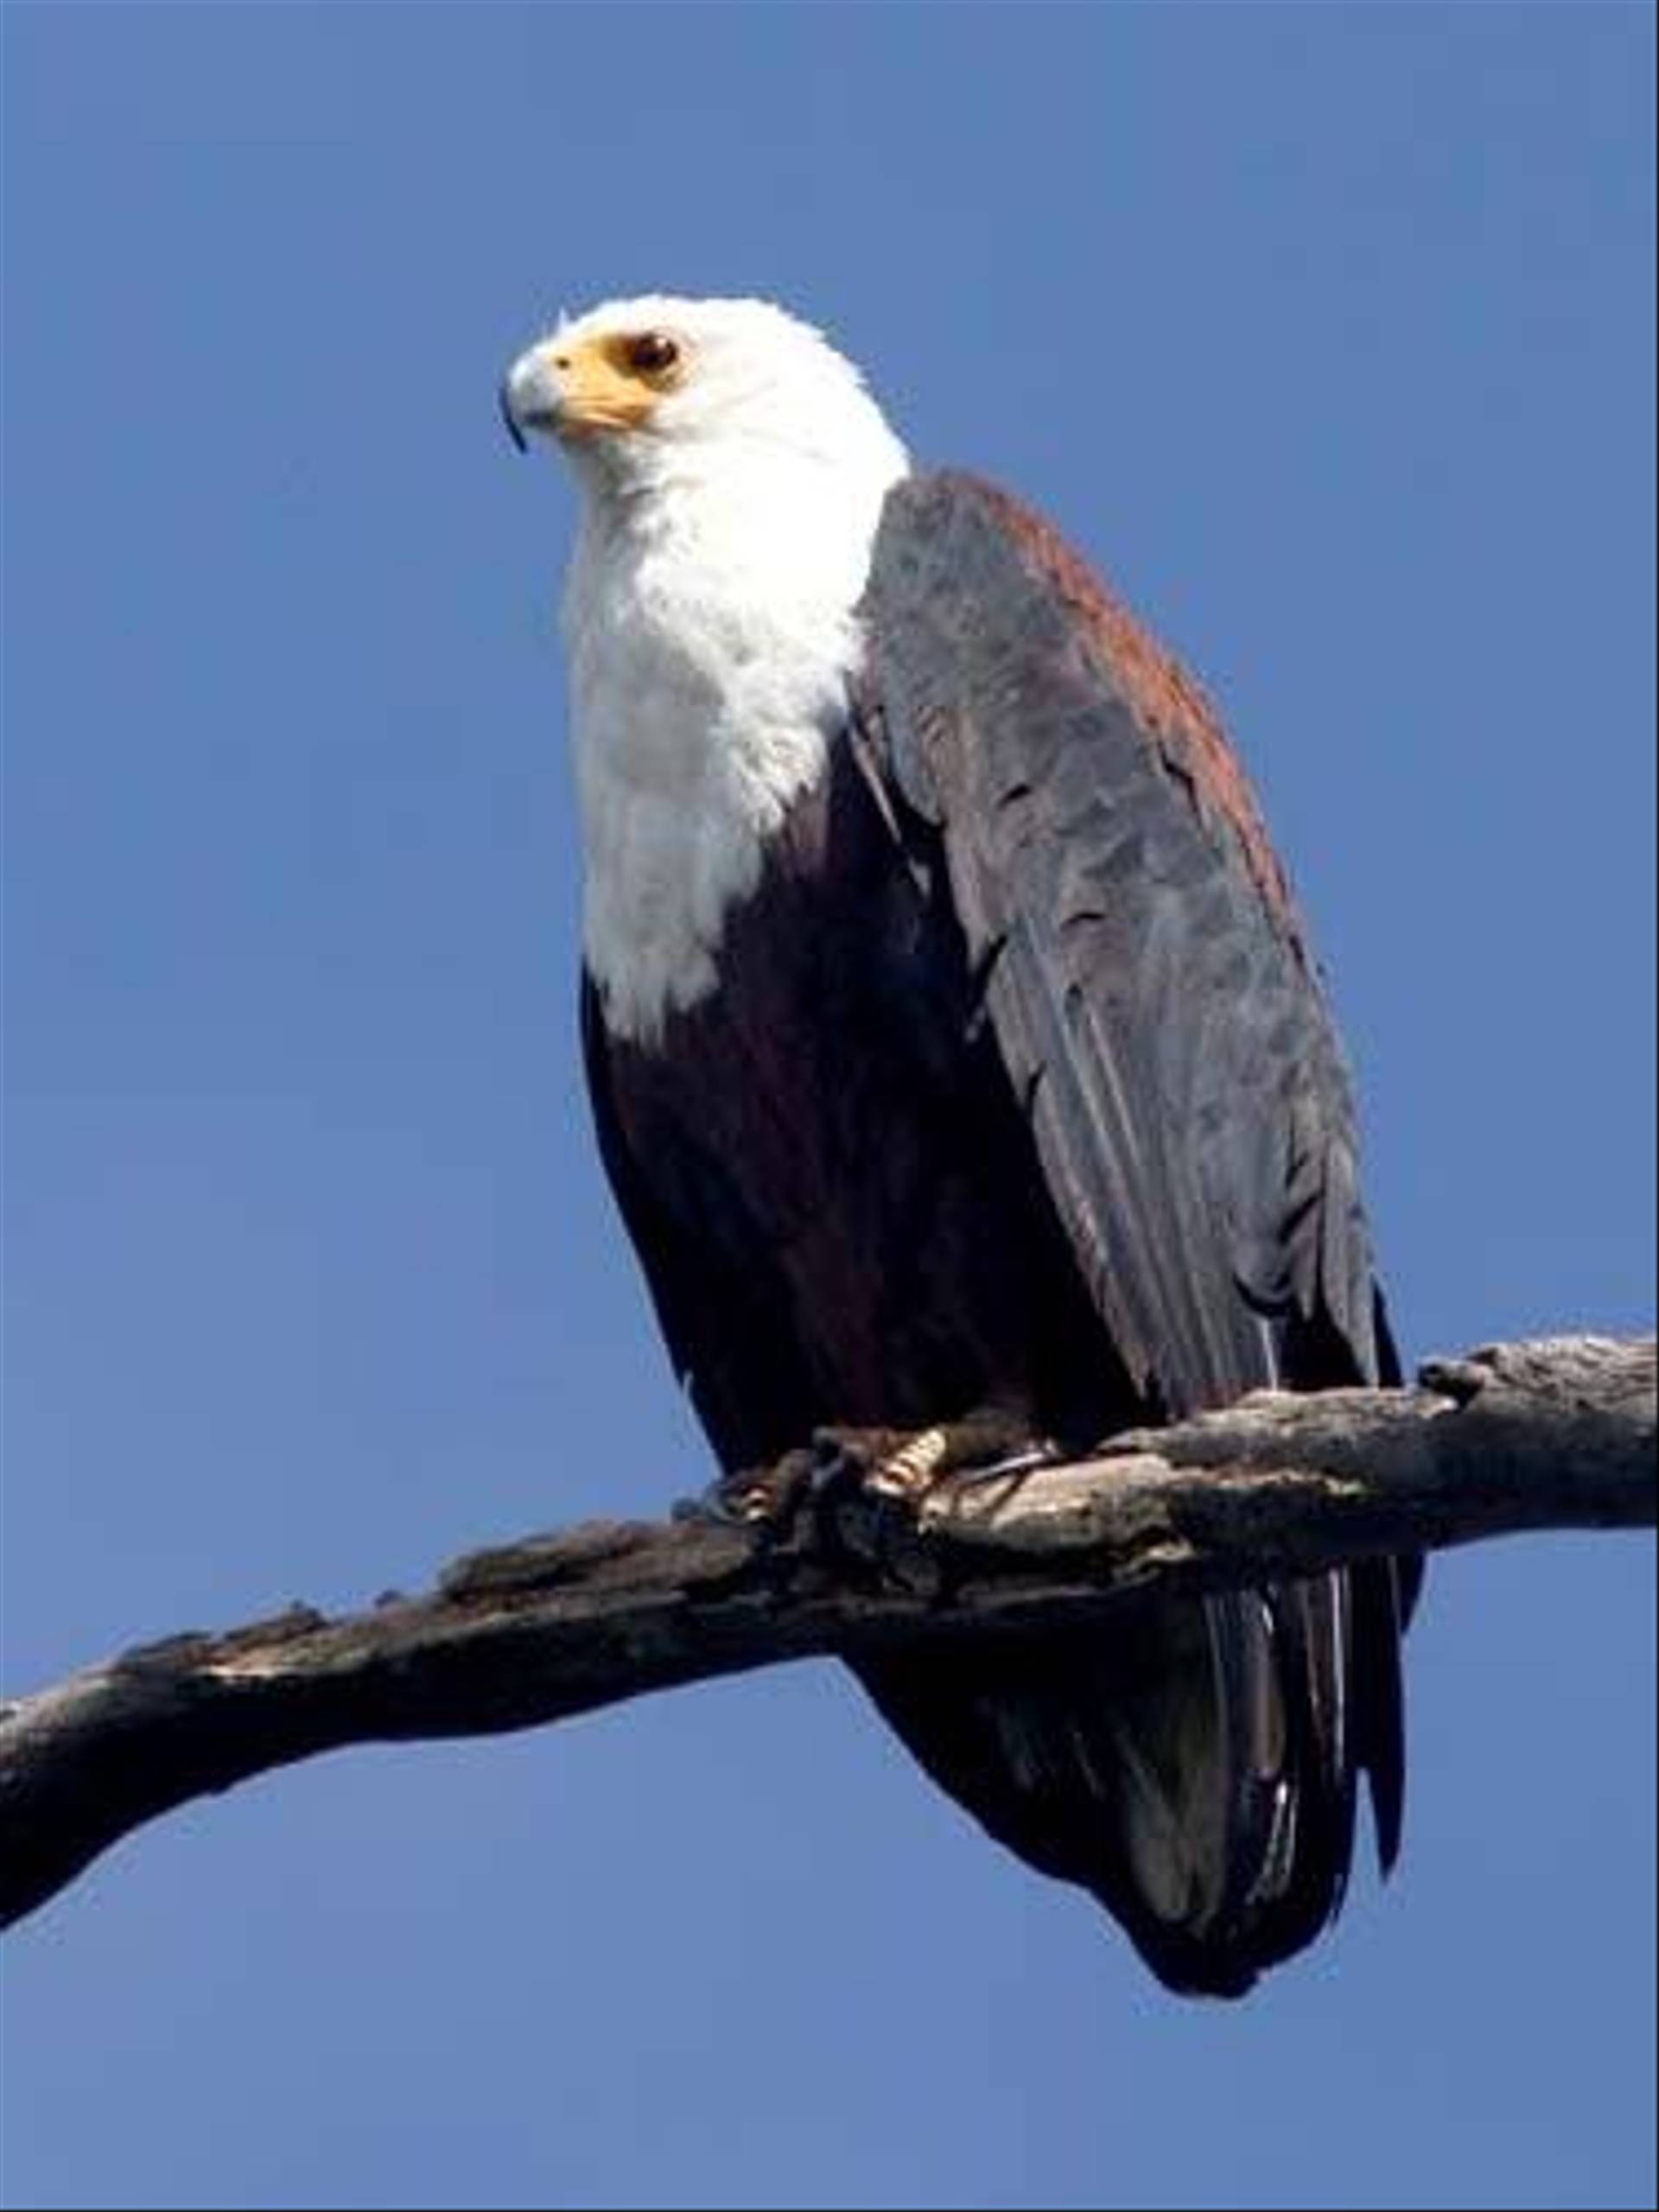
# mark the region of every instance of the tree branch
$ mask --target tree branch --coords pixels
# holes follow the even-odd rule
[[[1117,1439],[1090,1461],[939,1489],[911,1516],[855,1494],[828,1499],[778,1541],[707,1519],[587,1524],[455,1562],[430,1594],[332,1620],[303,1606],[220,1636],[188,1635],[143,1646],[0,1709],[0,1924],[9,1924],[52,1896],[118,1838],[166,1810],[272,1768],[351,1743],[487,1733],[548,1722],[659,1688],[811,1654],[857,1654],[963,1632],[1021,1635],[1073,1624],[1134,1589],[1236,1586],[1377,1554],[1431,1548],[1527,1529],[1652,1526],[1656,1520],[1656,1344],[1579,1336],[1497,1347],[1424,1368],[1416,1390],[1258,1395],[1197,1421]]]

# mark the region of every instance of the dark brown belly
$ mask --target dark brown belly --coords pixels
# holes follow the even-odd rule
[[[845,758],[792,816],[755,896],[728,918],[715,992],[671,1020],[658,1046],[589,1036],[601,1139],[672,1349],[727,1464],[770,1457],[824,1421],[918,1425],[989,1403],[1018,1405],[1054,1433],[1084,1441],[1140,1411],[1109,1347],[1046,1187],[1028,1125],[976,1001],[949,907],[879,817],[856,770]]]

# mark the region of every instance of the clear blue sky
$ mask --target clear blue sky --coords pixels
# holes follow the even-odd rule
[[[1364,1090],[1373,1214],[1412,1352],[1555,1325],[1637,1326],[1653,1315],[1653,16],[1585,5],[1549,10],[5,8],[5,1681],[20,1689],[137,1637],[417,1583],[453,1551],[594,1511],[655,1510],[707,1472],[654,1338],[590,1141],[573,1032],[575,853],[551,602],[572,511],[556,469],[510,454],[493,411],[499,369],[559,305],[650,287],[771,292],[824,321],[864,363],[919,454],[977,465],[1047,506],[1220,694],[1315,923]],[[1654,1612],[1651,1548],[1629,1539],[1516,1541],[1439,1565],[1412,1649],[1413,1768],[1406,1861],[1384,1894],[1365,1870],[1334,1937],[1240,2010],[1184,2006],[1160,1993],[1091,1908],[999,1854],[914,1772],[831,1667],[772,1673],[508,1740],[341,1755],[146,1831],[12,1940],[5,1957],[4,2181],[19,2206],[1639,2205],[1654,2191]]]

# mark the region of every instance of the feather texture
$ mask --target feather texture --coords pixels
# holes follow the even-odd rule
[[[986,1009],[1053,1198],[1114,1348],[1147,1407],[1175,1419],[1256,1388],[1379,1381],[1395,1372],[1358,1196],[1351,1090],[1301,923],[1243,775],[1205,700],[1041,520],[991,486],[950,474],[911,480],[888,499],[866,601],[871,696],[880,703],[890,770],[906,805],[938,829],[969,964],[989,962]],[[948,1724],[952,1684],[877,1678],[877,1699],[950,1788],[1023,1849],[1095,1890],[1126,1923],[1158,1971],[1179,1986],[1230,1992],[1310,1939],[1340,1903],[1351,1851],[1356,1773],[1370,1770],[1385,1865],[1398,1849],[1403,1770],[1397,1574],[1388,1564],[1191,1605],[1153,1605],[1095,1655],[1037,1653],[1016,1700],[978,1691]],[[1026,1764],[1040,1778],[1007,1798],[1017,1738],[1042,1746]]]
[[[1067,1443],[1227,1401],[1249,1389],[1389,1379],[1394,1371],[1359,1197],[1351,1088],[1303,929],[1240,772],[1203,699],[1035,517],[970,478],[914,477],[888,495],[862,611],[867,653],[848,728],[765,844],[757,883],[722,918],[715,988],[669,1011],[648,1037],[618,1030],[589,978],[583,1033],[601,1146],[675,1360],[727,1467],[771,1459],[824,1421],[921,1426],[988,1403],[1015,1406]],[[926,1769],[1002,1843],[1099,1897],[1171,1986],[1231,1995],[1312,1939],[1340,1903],[1352,1849],[1357,1777],[1369,1771],[1384,1863],[1397,1849],[1402,1786],[1400,1578],[1387,1564],[1204,1601],[1143,1601],[1088,1635],[963,1644],[862,1668],[866,1688]]]

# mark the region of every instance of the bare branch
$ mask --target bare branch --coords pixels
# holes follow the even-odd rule
[[[188,1635],[137,1649],[0,1709],[0,1923],[9,1924],[54,1895],[111,1842],[166,1810],[270,1769],[351,1743],[486,1733],[533,1726],[677,1684],[811,1654],[850,1654],[963,1632],[1023,1635],[1075,1623],[1132,1589],[1238,1586],[1367,1555],[1430,1548],[1527,1529],[1652,1526],[1656,1519],[1656,1343],[1567,1336],[1428,1364],[1415,1390],[1264,1395],[1177,1427],[1121,1438],[1090,1461],[938,1491],[911,1520],[854,1495],[823,1503],[781,1541],[705,1519],[588,1524],[456,1562],[430,1594],[332,1620],[302,1607],[221,1636]]]

